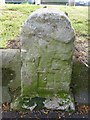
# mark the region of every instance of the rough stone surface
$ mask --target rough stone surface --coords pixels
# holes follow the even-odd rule
[[[13,97],[18,95],[16,95],[17,89],[19,94],[20,93],[21,79],[21,73],[20,75],[21,71],[21,61],[20,50],[18,49],[0,49],[0,57],[1,55],[0,59],[2,60],[2,64],[0,65],[0,69],[2,76],[2,78],[0,80],[1,86],[0,84],[0,89],[1,89],[3,94],[2,95],[2,99],[0,99],[0,102],[10,102],[12,98],[15,98]]]
[[[88,79],[88,69],[85,65],[78,61],[74,60],[73,64],[73,68],[72,79],[71,84],[73,95],[74,93],[75,102],[79,104],[85,104],[83,105],[87,104],[86,105],[90,104],[90,101],[88,100],[89,98],[89,91],[88,93],[89,85],[90,85]]]
[[[2,88],[0,86],[0,91],[2,89],[2,103],[9,102],[11,102],[11,98],[10,93],[8,87],[9,86],[2,86]]]
[[[22,51],[22,62],[23,60],[22,69],[22,93],[23,95],[27,95],[31,97],[38,96],[48,97],[55,96],[55,95],[64,98],[63,94],[61,93],[69,94],[70,90],[69,92],[70,87],[69,86],[71,81],[72,65],[72,61],[73,47],[74,49],[73,42],[75,37],[74,34],[74,30],[72,26],[71,25],[70,21],[66,15],[62,12],[61,11],[52,9],[44,8],[45,9],[40,9],[35,12],[29,16],[23,27],[21,35]]]

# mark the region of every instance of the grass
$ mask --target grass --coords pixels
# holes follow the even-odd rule
[[[0,37],[0,42],[1,40],[0,45],[1,47],[5,47],[6,46],[6,42],[9,40],[13,40],[14,39],[16,40],[20,35],[21,30],[22,26],[26,20],[29,15],[34,11],[37,9],[41,8],[44,6],[42,5],[38,5],[22,4],[7,4],[4,6],[0,6],[0,32],[1,36]],[[86,39],[86,38],[88,34],[88,7],[84,6],[73,6],[75,7],[65,6],[60,5],[58,6],[47,6],[50,7],[56,7],[63,11],[68,13],[69,15],[69,17],[75,30],[77,36],[82,37],[84,38],[82,39]]]

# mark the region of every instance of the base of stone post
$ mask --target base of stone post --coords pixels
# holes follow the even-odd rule
[[[54,96],[50,97],[52,96],[45,98],[37,96],[31,98],[30,96],[24,96],[22,95],[15,100],[12,104],[11,107],[16,110],[31,110],[29,111],[35,110],[42,109],[46,108],[44,109],[57,110],[72,111],[76,110],[75,109],[73,96],[70,94],[64,93],[59,96]]]
[[[73,44],[75,37],[74,30],[69,19],[65,14],[65,13],[55,9],[43,8],[44,9],[40,9],[35,12],[31,14],[25,23],[22,29],[21,38],[21,42],[22,44],[21,49],[22,69],[21,67],[22,85],[21,84],[22,92],[22,96],[18,98],[12,106],[15,109],[25,109],[32,110],[38,108],[40,109],[45,108],[53,110],[74,110],[73,100],[73,96],[71,96],[70,89],[71,78],[72,70],[72,57],[73,53],[74,43]]]

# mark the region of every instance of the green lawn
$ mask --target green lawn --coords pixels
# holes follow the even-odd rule
[[[0,35],[1,33],[0,40],[1,40],[0,45],[1,47],[5,47],[6,43],[8,40],[12,40],[14,39],[16,40],[20,35],[21,30],[22,26],[27,18],[31,13],[37,9],[44,7],[42,6],[37,5],[23,4],[7,4],[4,6],[0,6]],[[88,7],[78,6],[72,7],[68,6],[64,6],[61,5],[57,6],[47,6],[50,7],[56,7],[61,10],[67,12],[69,15],[69,17],[75,30],[77,36],[81,37],[82,39],[86,39],[86,38],[88,34]]]

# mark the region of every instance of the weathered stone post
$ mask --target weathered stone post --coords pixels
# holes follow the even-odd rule
[[[21,37],[22,49],[21,58],[22,56],[22,95],[27,96],[31,98],[38,97],[46,98],[47,99],[43,102],[46,108],[51,109],[67,109],[72,103],[70,92],[70,86],[72,70],[72,58],[74,45],[73,44],[75,36],[73,26],[72,28],[71,23],[67,16],[62,12],[61,11],[52,9],[44,8],[45,9],[40,9],[35,12],[31,14],[25,23],[22,29]],[[59,105],[62,104],[61,106]]]

